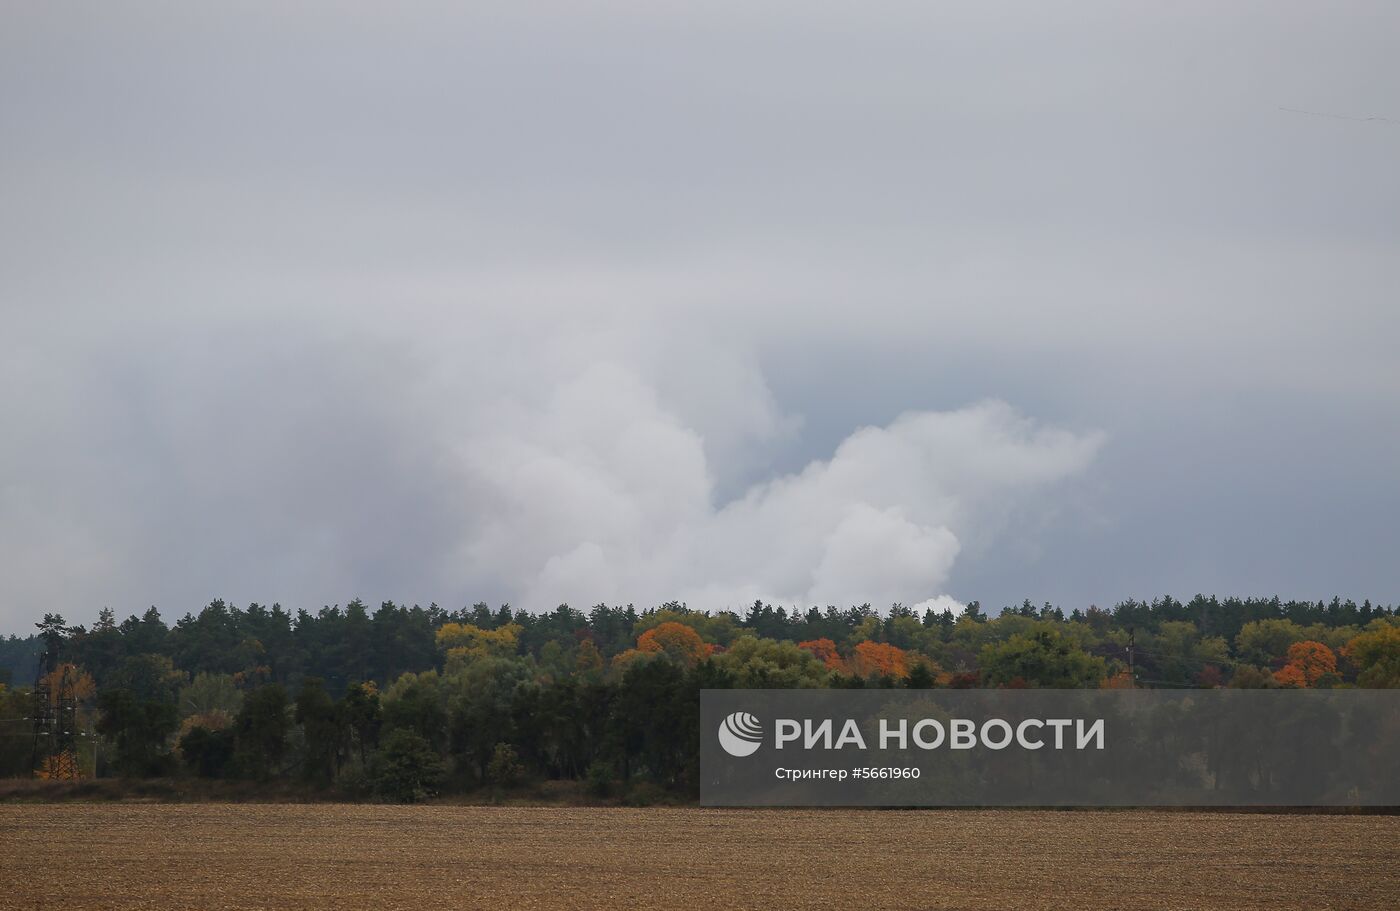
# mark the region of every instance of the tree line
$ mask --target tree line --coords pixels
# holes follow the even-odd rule
[[[32,682],[42,650],[55,648],[65,684],[78,704],[83,768],[98,775],[232,778],[266,782],[294,781],[347,795],[414,801],[438,792],[511,787],[525,781],[574,780],[595,794],[692,793],[698,781],[698,690],[731,687],[1400,687],[1400,618],[1393,607],[1364,603],[1197,597],[1185,602],[1168,597],[1072,611],[1024,602],[990,618],[975,601],[962,612],[859,607],[798,610],[757,602],[745,612],[704,613],[675,602],[647,610],[599,605],[585,613],[565,605],[542,615],[481,604],[455,611],[385,602],[373,611],[360,601],[310,612],[253,604],[244,610],[217,600],[169,625],[155,608],[120,622],[106,609],[90,630],[47,614],[34,636],[0,641],[0,776],[30,775],[34,763],[24,724],[33,717]]]

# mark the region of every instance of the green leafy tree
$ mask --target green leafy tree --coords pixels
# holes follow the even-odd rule
[[[236,740],[236,763],[243,776],[259,780],[267,780],[279,769],[287,750],[287,739],[291,724],[289,717],[289,701],[285,689],[279,684],[270,684],[259,688],[248,694],[235,720],[234,728]]]
[[[98,621],[90,632],[77,631],[69,641],[67,653],[70,659],[90,674],[99,688],[106,688],[111,674],[119,666],[126,653],[126,644],[116,624],[113,612],[105,607],[100,611]]]
[[[397,680],[384,695],[382,702],[382,717],[385,730],[404,728],[415,731],[437,750],[446,744],[448,719],[441,677],[436,671],[430,670],[418,674],[406,673]]]
[[[166,744],[179,725],[174,703],[142,699],[128,689],[108,689],[98,696],[99,718],[95,729],[113,745],[112,766],[124,776],[135,777],[164,774],[169,771],[171,763]]]
[[[1242,665],[1237,667],[1229,682],[1228,687],[1232,689],[1271,689],[1279,686],[1272,673],[1265,669],[1250,665]]]
[[[435,795],[445,776],[445,765],[441,757],[426,739],[410,728],[396,728],[386,734],[372,764],[371,778],[375,791],[383,797],[403,803],[419,802]]]
[[[372,682],[351,684],[347,689],[342,705],[344,719],[362,766],[366,765],[368,751],[377,747],[382,720],[380,698],[377,688]]]
[[[1156,633],[1145,636],[1143,641],[1136,644],[1141,646],[1141,660],[1161,682],[1182,685],[1191,685],[1210,673],[1208,669],[1217,669],[1230,663],[1227,644],[1222,637],[1202,637],[1196,624],[1185,621],[1169,621],[1161,624]]]
[[[831,675],[823,661],[807,649],[800,648],[791,641],[778,641],[747,635],[735,639],[728,650],[711,658],[713,663],[733,677],[735,686],[747,688],[808,688],[825,686]]]
[[[235,743],[233,732],[224,730],[216,731],[200,726],[194,726],[182,737],[179,744],[181,757],[187,768],[201,778],[223,778],[231,764],[234,755]]]
[[[137,700],[175,704],[187,677],[185,673],[177,669],[169,657],[150,653],[131,656],[123,660],[116,670],[110,675],[108,687],[128,690]]]
[[[1005,686],[1024,685],[1049,688],[1080,688],[1097,686],[1107,675],[1107,666],[1103,658],[1089,655],[1063,635],[1051,630],[1040,630],[1030,635],[1015,635],[1005,642],[987,645],[981,650],[979,661],[984,681],[990,686]]]
[[[123,638],[126,653],[130,655],[151,654],[170,654],[169,630],[157,609],[153,605],[139,618],[133,615],[119,625]]]
[[[1268,667],[1272,663],[1285,661],[1290,645],[1308,638],[1306,630],[1294,621],[1282,619],[1266,619],[1244,624],[1235,640],[1237,658],[1245,664]]]
[[[619,684],[613,701],[608,734],[612,752],[619,761],[622,776],[625,780],[640,772],[663,786],[681,781],[694,754],[695,736],[698,720],[694,716],[698,702],[696,688],[687,678],[686,672],[673,662],[659,659],[634,663],[628,668]]]
[[[194,675],[193,681],[179,690],[178,706],[181,717],[208,715],[221,713],[231,718],[237,715],[242,706],[243,694],[236,685],[231,674],[216,674],[202,671]]]
[[[338,772],[345,753],[347,737],[347,727],[341,707],[327,693],[323,682],[318,678],[304,678],[296,700],[295,721],[302,726],[303,736],[302,774],[305,781],[324,785],[329,784]]]
[[[460,757],[463,763],[474,769],[480,781],[488,779],[488,768],[497,743],[512,741],[515,731],[513,704],[519,692],[536,686],[527,668],[519,660],[483,657],[464,666],[446,682],[449,698],[451,752]]]
[[[28,776],[32,772],[31,765],[33,759],[30,721],[28,716],[32,709],[31,694],[26,690],[18,690],[0,683],[0,778]]]
[[[915,662],[903,684],[910,689],[925,689],[933,687],[936,681],[933,671],[926,662]]]

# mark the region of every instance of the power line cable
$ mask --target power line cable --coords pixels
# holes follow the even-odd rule
[[[1360,122],[1382,122],[1396,124],[1400,124],[1400,120],[1381,116],[1370,116],[1362,117],[1315,111],[1279,106],[1280,111],[1315,117]]]

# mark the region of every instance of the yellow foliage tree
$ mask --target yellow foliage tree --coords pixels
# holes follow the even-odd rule
[[[195,727],[201,727],[210,731],[222,731],[231,727],[234,719],[229,713],[221,709],[214,709],[209,711],[192,714],[183,719],[177,733],[177,740],[182,737]]]
[[[1343,654],[1359,668],[1357,682],[1359,686],[1367,688],[1400,688],[1400,625],[1382,625],[1360,634],[1351,639],[1343,649]]]
[[[591,639],[584,639],[579,644],[576,659],[576,670],[578,674],[591,675],[601,673],[604,667],[603,657],[596,645]]]
[[[51,700],[56,706],[65,680],[71,688],[72,696],[78,704],[90,703],[95,694],[95,685],[92,677],[72,663],[63,663],[44,676],[45,681],[48,685]]]
[[[472,624],[446,623],[436,632],[436,644],[448,658],[470,661],[486,657],[510,657],[516,654],[522,626],[511,622],[493,630],[483,629]]]

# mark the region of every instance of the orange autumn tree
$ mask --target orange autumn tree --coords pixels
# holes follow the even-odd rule
[[[813,640],[809,640],[798,643],[798,647],[811,653],[822,661],[828,670],[840,672],[846,672],[845,663],[838,653],[835,643],[830,638],[820,638]]]
[[[1135,688],[1134,680],[1131,674],[1127,670],[1123,670],[1100,681],[1100,689],[1131,689]]]
[[[711,653],[713,647],[703,641],[698,633],[692,627],[673,621],[668,621],[641,634],[637,641],[636,651],[646,654],[661,653],[687,667],[692,667]]]
[[[1336,674],[1336,657],[1333,651],[1323,643],[1308,640],[1293,643],[1288,650],[1288,663],[1274,674],[1275,681],[1284,686],[1306,688],[1314,686],[1324,676]]]
[[[856,644],[850,663],[852,672],[861,677],[878,676],[887,676],[897,679],[905,679],[908,675],[908,663],[905,651],[891,644],[867,640]]]

